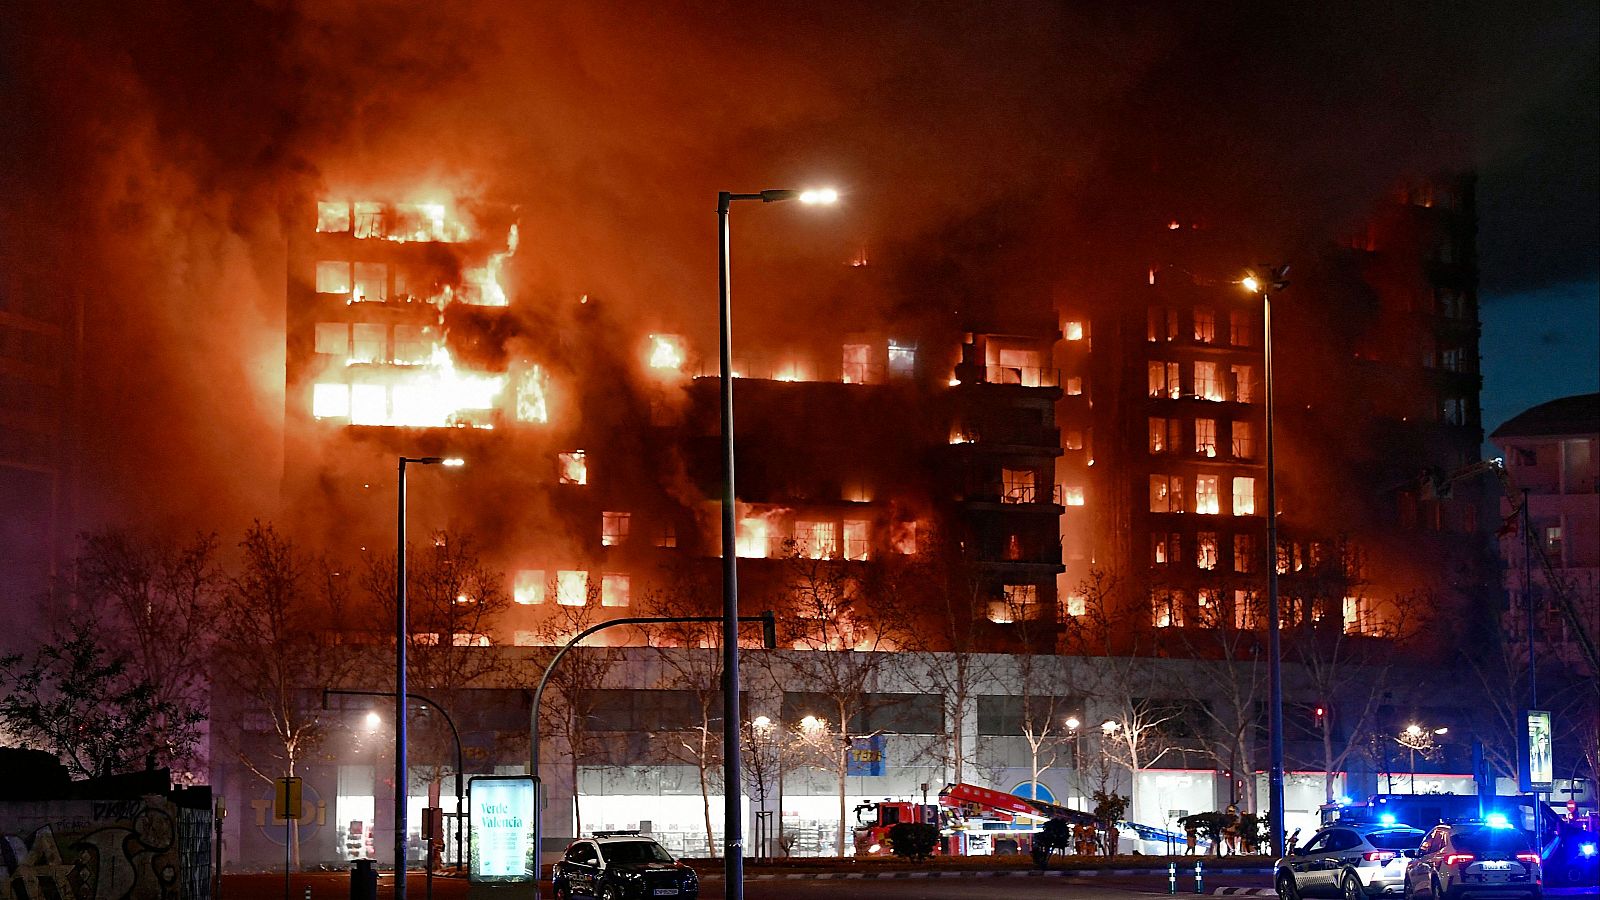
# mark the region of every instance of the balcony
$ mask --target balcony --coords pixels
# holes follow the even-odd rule
[[[1060,369],[1041,367],[989,365],[984,367],[984,382],[989,384],[1034,387],[1060,388]]]

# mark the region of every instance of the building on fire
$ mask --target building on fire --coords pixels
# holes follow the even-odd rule
[[[735,347],[741,597],[745,610],[774,609],[782,624],[778,651],[749,651],[746,704],[753,746],[873,742],[885,767],[837,773],[827,752],[756,771],[746,822],[778,822],[793,853],[833,850],[842,807],[963,779],[1010,791],[1031,783],[1077,806],[1100,785],[1134,794],[1130,820],[1168,828],[1177,815],[1251,802],[1258,788],[1263,693],[1247,690],[1228,711],[1220,680],[1251,682],[1262,651],[1266,565],[1282,573],[1286,629],[1381,649],[1401,640],[1420,610],[1470,615],[1499,598],[1487,536],[1498,523],[1489,488],[1465,480],[1447,497],[1428,479],[1476,464],[1481,436],[1471,180],[1401,191],[1359,233],[1296,266],[1293,287],[1274,299],[1280,547],[1266,546],[1265,365],[1261,301],[1240,288],[1238,256],[1200,224],[1174,218],[1129,239],[1139,268],[1117,264],[1062,280],[1091,289],[1014,288],[962,304],[954,317],[929,315],[819,338],[759,334]],[[463,456],[462,470],[415,472],[408,501],[416,554],[469,536],[501,584],[463,586],[436,607],[413,607],[413,645],[498,664],[456,663],[412,682],[455,716],[469,773],[519,773],[527,767],[530,690],[553,643],[608,617],[717,612],[719,463],[715,346],[696,346],[685,326],[615,309],[605,297],[549,296],[519,277],[518,209],[452,200],[327,198],[291,234],[287,308],[285,501],[326,525],[318,540],[353,562],[393,554],[393,472],[396,456]],[[685,735],[717,719],[709,633],[605,631],[579,659],[582,727],[550,727],[548,849],[593,828],[649,827],[676,850],[704,853],[722,786],[699,781],[707,758]],[[388,852],[384,743],[363,725],[368,704],[344,697],[332,715],[350,725],[302,767],[317,810],[299,843],[308,863]],[[1291,743],[1290,826],[1310,824],[1328,793],[1373,790],[1399,763],[1356,752],[1324,766],[1324,705],[1336,708],[1329,735],[1354,745],[1356,723],[1311,675],[1290,664]],[[213,780],[246,814],[230,820],[245,859],[275,860],[268,786],[224,765]],[[1398,683],[1372,701],[1367,730],[1396,732],[1413,716],[1451,717],[1448,686],[1426,694]],[[384,652],[392,621],[376,614],[327,623],[330,652]],[[1163,744],[1123,747],[1155,756],[1118,774],[1094,776],[1096,754],[1147,724]],[[415,822],[451,749],[425,742],[410,789]],[[1449,748],[1421,764],[1436,786],[1471,783],[1465,749]],[[862,291],[893,291],[880,267],[854,266]]]

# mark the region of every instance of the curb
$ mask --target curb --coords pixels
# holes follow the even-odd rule
[[[769,873],[745,875],[745,881],[857,880],[900,879],[1025,878],[1096,877],[1104,875],[1119,876],[1167,876],[1168,869],[1147,869],[1038,870],[1034,869],[864,872]],[[1214,895],[1274,896],[1277,892],[1270,888],[1216,888]],[[1268,874],[1268,869],[1218,868],[1206,870],[1208,875]],[[720,874],[701,874],[701,880],[720,880]]]
[[[1221,887],[1213,891],[1213,896],[1276,896],[1275,888],[1255,887],[1242,888],[1232,887]]]

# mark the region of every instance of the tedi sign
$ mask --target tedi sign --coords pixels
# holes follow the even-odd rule
[[[469,865],[469,880],[475,882],[527,882],[533,880],[537,871],[532,844],[534,801],[534,779],[526,776],[480,776],[470,780],[468,792],[470,814],[471,850]]]

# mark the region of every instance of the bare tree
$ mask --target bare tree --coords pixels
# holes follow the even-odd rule
[[[850,750],[856,741],[880,733],[861,726],[881,703],[873,693],[891,661],[891,652],[904,646],[903,618],[889,606],[892,598],[870,595],[866,588],[867,577],[859,564],[807,558],[791,550],[786,566],[785,592],[788,606],[779,622],[780,639],[808,651],[790,655],[786,661],[796,682],[810,686],[818,701],[827,707],[814,716],[819,727],[834,740],[831,767],[838,785],[839,811],[837,855],[845,856],[848,829],[846,792]]]
[[[579,768],[585,761],[604,756],[604,736],[595,728],[604,695],[600,692],[612,670],[622,661],[622,652],[612,647],[585,647],[567,654],[551,673],[540,712],[541,736],[553,738],[566,746],[568,771],[573,787],[574,834],[582,833],[579,782]],[[588,584],[581,604],[569,604],[558,601],[535,630],[535,640],[547,649],[546,657],[535,661],[540,671],[558,648],[589,627],[602,621],[599,587]],[[547,596],[559,598],[558,585],[551,584]]]
[[[663,687],[688,693],[694,718],[665,742],[668,755],[695,766],[702,799],[707,845],[713,855],[717,852],[713,825],[711,795],[718,782],[722,760],[723,678],[721,625],[714,623],[676,623],[655,624],[646,629],[647,640],[658,649],[663,673]],[[689,617],[708,616],[720,614],[720,593],[702,569],[679,568],[670,571],[659,588],[648,593],[643,604],[647,615],[662,617]]]
[[[312,698],[322,689],[340,684],[362,665],[357,649],[335,647],[331,638],[345,620],[348,607],[348,578],[322,561],[307,557],[269,524],[256,521],[240,543],[242,556],[237,574],[229,578],[220,613],[229,624],[217,646],[217,684],[244,712],[268,719],[275,742],[263,749],[233,738],[236,757],[250,771],[267,782],[295,775],[297,764],[323,743],[330,725]],[[298,829],[290,829],[292,863],[299,865]]]
[[[152,741],[159,761],[176,769],[200,766],[197,724],[210,704],[206,667],[194,665],[194,659],[204,657],[212,643],[225,578],[217,563],[217,537],[201,533],[184,542],[144,538],[116,529],[86,534],[75,566],[73,587],[80,609],[92,610],[105,629],[106,640],[127,660],[131,674],[153,686],[152,705],[166,712],[151,718]],[[190,748],[180,754],[174,748]]]
[[[1244,790],[1241,807],[1248,810],[1257,808],[1254,753],[1257,728],[1257,707],[1266,689],[1265,651],[1259,626],[1262,622],[1260,597],[1254,590],[1238,589],[1224,583],[1196,607],[1197,627],[1177,630],[1197,676],[1182,681],[1191,707],[1205,717],[1224,741],[1207,743],[1204,749]]]

